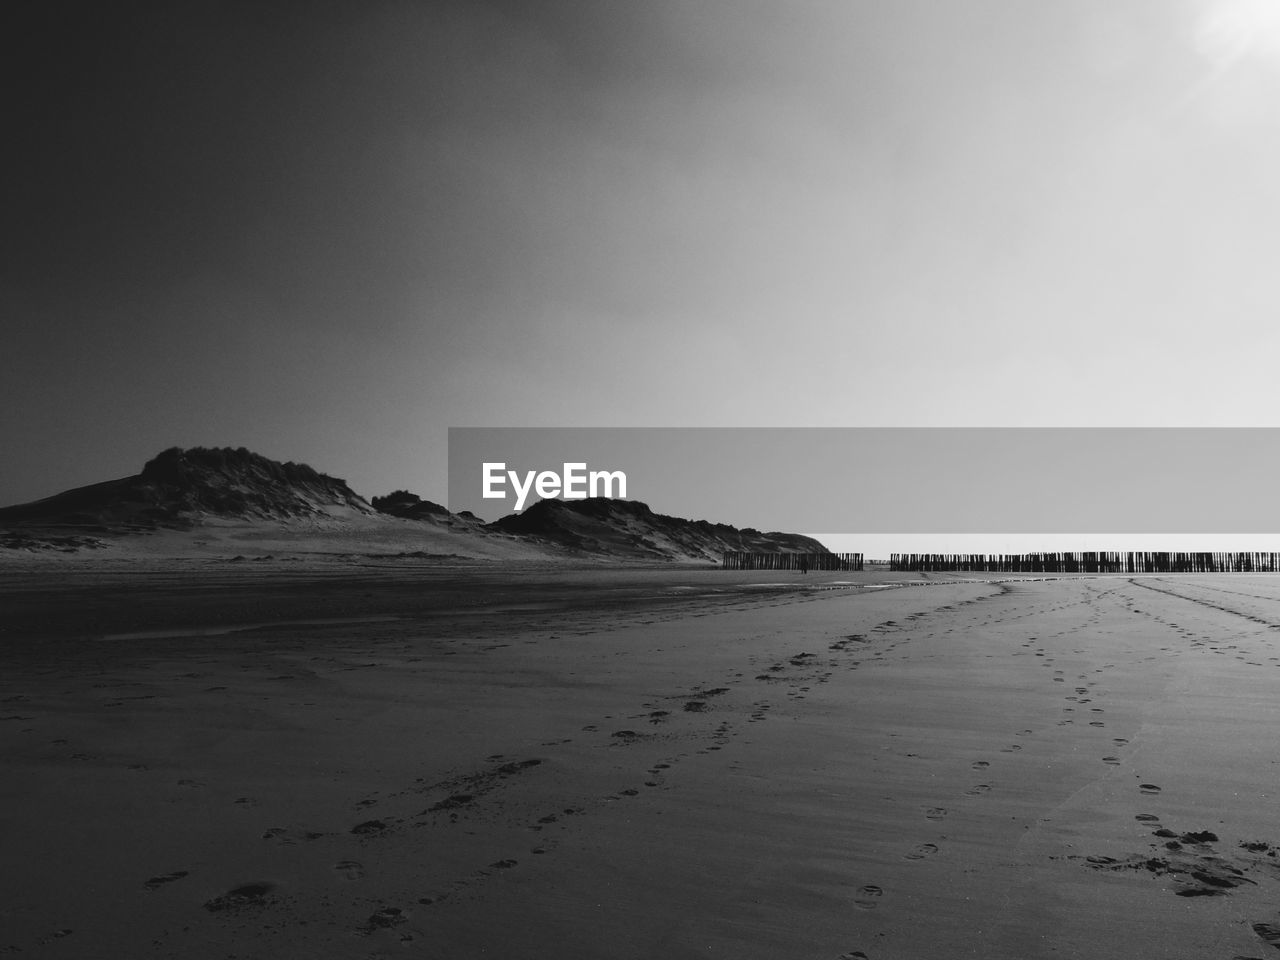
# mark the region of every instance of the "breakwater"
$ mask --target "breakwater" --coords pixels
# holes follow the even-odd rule
[[[904,572],[1009,572],[1032,573],[1198,573],[1221,572],[1275,572],[1280,569],[1280,553],[1268,552],[1081,552],[1077,553],[1035,553],[1011,555],[953,554],[891,554],[890,570]]]
[[[791,570],[804,572],[811,571],[862,571],[864,561],[862,553],[813,553],[728,551],[722,554],[722,568],[737,570]]]

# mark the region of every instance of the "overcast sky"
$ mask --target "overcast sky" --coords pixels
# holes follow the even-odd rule
[[[31,5],[6,25],[5,229],[0,267],[0,504],[131,473],[165,446],[240,445],[346,478],[365,497],[402,487],[442,501],[448,426],[1280,425],[1280,0],[681,0],[468,0],[418,2]]]

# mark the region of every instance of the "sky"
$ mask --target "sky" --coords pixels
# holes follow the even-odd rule
[[[449,426],[1280,426],[1276,318],[1280,303],[1280,0],[773,0],[486,0],[34,5],[6,13],[5,229],[0,259],[0,504],[131,474],[166,446],[241,446],[344,478],[366,498],[402,488],[443,501]]]

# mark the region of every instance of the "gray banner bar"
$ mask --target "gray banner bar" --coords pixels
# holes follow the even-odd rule
[[[540,499],[528,474],[545,472],[544,492],[554,490],[568,463],[572,491],[586,491],[589,473],[624,472],[627,498],[647,502],[656,512],[772,530],[866,533],[1280,533],[1280,428],[451,428],[449,432],[449,507],[491,520],[516,510],[518,484],[528,490],[524,508]],[[490,463],[490,492],[504,492],[504,498],[485,498],[485,464]]]

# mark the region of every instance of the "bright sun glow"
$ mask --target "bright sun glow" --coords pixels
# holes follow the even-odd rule
[[[1202,55],[1220,69],[1230,68],[1250,56],[1280,59],[1280,0],[1212,0],[1204,8],[1198,21],[1195,44]]]

